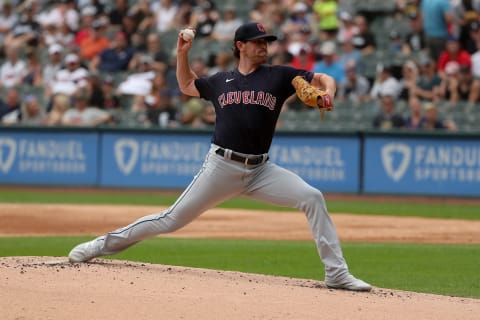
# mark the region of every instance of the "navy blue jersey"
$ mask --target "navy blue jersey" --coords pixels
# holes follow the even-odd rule
[[[213,103],[216,113],[216,122],[212,142],[225,148],[248,154],[260,154],[267,153],[271,144],[276,124],[284,101],[295,92],[291,82],[295,76],[300,75],[305,77],[308,82],[313,78],[313,73],[307,71],[286,66],[278,66],[262,65],[253,72],[247,75],[241,74],[237,69],[227,72],[220,72],[212,76],[196,79],[195,84],[201,98],[207,99]]]

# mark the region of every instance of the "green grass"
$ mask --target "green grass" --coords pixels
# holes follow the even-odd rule
[[[331,200],[327,198],[327,205],[331,213],[345,213],[398,216],[410,216],[465,219],[474,220],[480,220],[480,205],[409,203],[401,200],[389,202],[382,202],[342,200]],[[150,192],[143,193],[111,192],[88,193],[80,192],[69,192],[13,191],[3,190],[0,194],[0,202],[29,203],[61,203],[84,204],[152,205],[157,206],[169,206],[176,200],[179,194],[166,194]],[[246,198],[236,198],[219,205],[223,208],[238,208],[264,210],[291,211],[291,209],[274,206]]]
[[[342,247],[346,258],[353,274],[379,287],[455,296],[480,298],[480,274],[477,269],[480,264],[480,246],[465,245],[388,244],[344,243]],[[323,266],[318,257],[313,241],[254,241],[195,239],[154,238],[144,241],[114,257],[120,259],[163,264],[225,270],[323,280]],[[16,237],[14,238],[0,238],[0,256],[65,256],[74,245],[89,238],[81,237]]]
[[[480,245],[380,244],[344,243],[342,247],[352,273],[379,287],[456,296],[480,298],[480,274],[477,269],[480,264]],[[143,242],[115,256],[116,259],[122,259],[155,263],[286,276],[310,279],[323,279],[323,267],[316,252],[313,241],[262,241],[154,238]],[[166,194],[153,192],[76,192],[71,190],[54,192],[50,190],[44,192],[23,190],[1,190],[0,195],[0,202],[29,203],[109,204],[169,206],[176,200],[179,194],[175,193]],[[389,202],[371,202],[364,200],[329,200],[327,195],[327,202],[330,213],[343,212],[378,215],[432,217],[480,220],[480,205],[408,203],[400,199]],[[0,256],[65,256],[74,245],[89,238],[60,237],[26,237],[0,238]],[[290,209],[277,207],[244,198],[235,198],[224,203],[219,207],[285,211]]]

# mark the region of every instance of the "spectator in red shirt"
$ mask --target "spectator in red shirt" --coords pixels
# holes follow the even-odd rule
[[[447,41],[446,46],[444,51],[440,54],[438,62],[438,71],[441,77],[445,77],[445,68],[448,62],[453,61],[457,62],[459,65],[464,66],[470,68],[471,66],[471,56],[467,51],[462,48],[458,38],[450,36]]]
[[[104,50],[110,47],[110,41],[104,34],[107,26],[105,22],[100,19],[98,19],[92,22],[91,27],[90,35],[83,39],[80,44],[80,55],[82,59],[86,60],[90,60],[99,54]]]
[[[92,24],[95,19],[96,15],[96,8],[93,6],[85,6],[81,11],[81,24],[80,29],[76,32],[74,40],[74,44],[79,45],[80,45],[82,41],[90,36]]]
[[[315,54],[313,53],[310,45],[306,43],[304,43],[300,48],[298,54],[294,55],[291,62],[291,66],[302,69],[310,71],[312,71],[314,66],[316,62],[315,58]]]

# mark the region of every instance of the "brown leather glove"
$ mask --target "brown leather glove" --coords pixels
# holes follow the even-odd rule
[[[300,100],[307,105],[312,107],[316,107],[324,111],[330,111],[334,108],[333,101],[332,97],[324,90],[315,87],[308,83],[304,78],[300,76],[296,76],[291,82],[296,91],[296,93]]]

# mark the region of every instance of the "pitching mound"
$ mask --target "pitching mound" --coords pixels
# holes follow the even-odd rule
[[[321,281],[306,280],[232,272],[97,259],[87,264],[69,264],[65,258],[51,257],[9,257],[0,259],[0,308],[3,319],[153,319],[230,319],[319,319],[403,319],[478,319],[480,300],[398,291],[375,288],[370,294],[328,289]]]

